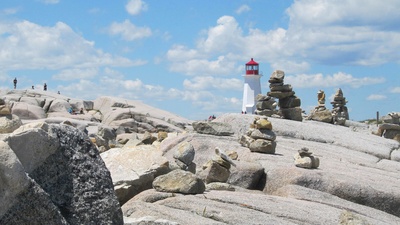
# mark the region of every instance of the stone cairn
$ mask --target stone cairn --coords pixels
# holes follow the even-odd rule
[[[255,114],[264,116],[268,116],[277,115],[278,113],[278,111],[276,109],[277,105],[278,105],[274,98],[271,97],[267,95],[258,94],[256,97],[256,107]]]
[[[181,142],[178,146],[173,155],[174,161],[174,163],[171,163],[170,167],[174,170],[175,169],[179,169],[183,170],[188,171],[194,174],[196,173],[196,165],[193,161],[195,156],[195,152],[194,148],[192,144],[188,142]]]
[[[240,142],[241,145],[250,149],[251,152],[257,152],[269,154],[275,154],[276,142],[275,143],[276,136],[272,129],[272,125],[270,121],[266,118],[255,117],[254,122],[250,126],[249,130],[241,137]]]
[[[299,98],[295,96],[295,92],[292,90],[292,86],[289,84],[284,84],[284,77],[285,75],[283,71],[279,70],[275,70],[271,75],[269,80],[270,86],[270,92],[267,93],[268,96],[278,98],[279,100],[279,108],[280,106],[279,113],[281,114],[282,118],[291,120],[302,121],[302,109],[300,108],[301,102]]]
[[[216,149],[215,147],[215,155],[212,157],[213,158],[203,165],[202,169],[203,170],[199,172],[199,177],[207,184],[214,182],[219,182],[226,183],[230,175],[230,171],[231,165],[236,166],[236,165],[230,157],[225,153],[217,147]]]
[[[315,169],[319,167],[319,158],[314,156],[312,156],[312,152],[311,151],[310,153],[308,148],[301,148],[294,156],[294,160],[296,168],[297,167],[311,169]]]
[[[325,94],[323,90],[319,90],[317,93],[318,102],[318,106],[315,107],[311,112],[307,119],[312,120],[329,123],[333,122],[332,121],[332,114],[325,106]]]
[[[346,103],[347,103],[346,99],[343,95],[343,93],[341,89],[339,88],[335,94],[333,101],[331,103],[333,107],[332,112],[333,119],[333,123],[339,125],[344,125],[345,121],[349,119],[348,108],[347,110]]]

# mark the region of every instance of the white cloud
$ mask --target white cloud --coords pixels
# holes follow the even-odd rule
[[[0,23],[0,34],[6,33],[8,35],[0,35],[0,45],[2,47],[0,55],[0,66],[4,71],[23,69],[63,69],[71,67],[80,68],[91,68],[101,66],[132,66],[141,62],[134,62],[129,59],[115,56],[105,53],[100,50],[95,48],[95,43],[85,39],[80,35],[74,32],[67,24],[60,22],[56,23],[54,27],[47,27],[38,25],[28,21],[22,21],[10,23]]]
[[[217,78],[209,76],[205,77],[195,77],[191,80],[185,79],[183,83],[185,89],[190,90],[204,90],[208,89],[227,90],[241,90],[243,87],[243,81],[235,78],[227,79]]]
[[[8,8],[0,10],[0,15],[10,15],[15,14],[20,10],[17,8]]]
[[[237,14],[242,14],[242,13],[250,11],[251,9],[248,5],[244,4],[245,5],[241,5],[236,11]]]
[[[152,32],[150,28],[146,27],[138,27],[133,24],[128,20],[123,21],[125,22],[119,23],[115,22],[111,24],[111,25],[108,29],[109,33],[112,35],[120,35],[123,39],[127,41],[131,41],[148,37],[152,35]]]
[[[147,5],[144,1],[140,0],[129,0],[125,7],[128,13],[132,15],[137,15],[141,13],[139,12],[145,11],[148,9]]]
[[[400,93],[400,87],[395,87],[391,89],[390,92],[393,93]]]
[[[85,79],[89,79],[94,77],[99,73],[98,68],[90,68],[80,69],[74,68],[76,69],[69,69],[63,70],[57,74],[52,77],[53,79],[58,80],[64,80],[64,81],[68,80]]]
[[[57,4],[61,1],[59,0],[41,0],[39,1],[45,4]]]
[[[170,68],[171,71],[184,73],[188,75],[195,76],[208,76],[212,75],[216,76],[225,75],[230,75],[232,71],[233,71],[237,68],[233,60],[227,58],[223,56],[219,56],[216,60],[211,61],[204,59],[188,59],[184,61],[180,61],[172,64]]]
[[[379,83],[382,83],[386,80],[383,78],[372,78],[368,77],[356,78],[349,74],[339,72],[333,75],[313,74],[312,75],[302,74],[289,76],[285,76],[285,83],[291,84],[297,88],[324,87],[331,87],[350,86],[354,88],[358,88],[362,86],[371,85]]]
[[[378,100],[382,100],[387,98],[387,96],[383,95],[376,94],[373,94],[369,95],[366,99],[366,100],[373,101]]]

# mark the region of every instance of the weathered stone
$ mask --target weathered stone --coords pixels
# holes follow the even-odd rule
[[[22,124],[22,122],[20,118],[16,115],[10,114],[12,115],[2,116],[0,118],[0,134],[6,133],[10,133],[19,128]]]
[[[267,101],[259,101],[256,103],[256,107],[258,110],[262,110],[267,109],[274,110],[276,108],[277,104],[274,100],[271,99]]]
[[[269,117],[273,115],[278,113],[278,111],[274,110],[266,109],[262,110],[258,110],[258,108],[255,112],[255,114],[263,116],[267,116]]]
[[[256,96],[256,101],[267,101],[272,100],[270,96],[259,94]]]
[[[319,166],[319,159],[318,157],[310,156],[300,156],[300,154],[298,153],[294,155],[295,165],[295,166],[303,168],[311,169],[314,168],[318,168]]]
[[[233,132],[231,127],[229,124],[217,122],[204,122],[198,121],[200,122],[196,122],[192,123],[192,125],[195,131],[202,134],[206,134],[220,136],[229,136],[233,134]]]
[[[252,138],[247,135],[242,135],[240,138],[239,142],[243,147],[247,147],[247,148],[249,147],[251,143],[255,141],[256,140]]]
[[[213,160],[209,160],[204,166],[203,164],[203,170],[200,171],[198,175],[206,184],[214,182],[226,182],[228,179],[230,175],[230,170],[223,166]]]
[[[275,70],[275,72],[274,70],[270,77],[270,80],[275,80],[283,82],[285,75],[284,71],[279,70]]]
[[[282,92],[291,92],[292,90],[292,86],[289,84],[286,84],[282,85],[276,85],[270,86],[270,91],[273,92],[277,92],[275,91]]]
[[[272,92],[273,91],[269,92],[268,91],[267,95],[273,97],[280,99],[281,99],[293,96],[295,95],[295,92],[293,91],[286,92],[278,91],[274,91]]]
[[[301,108],[297,107],[293,108],[281,108],[280,111],[282,115],[283,118],[286,119],[298,121],[302,121],[302,112]]]
[[[183,162],[184,164],[189,165],[191,164],[195,156],[195,151],[193,145],[188,142],[185,141],[185,142],[180,143],[176,149],[173,155],[174,158],[179,160]]]
[[[327,109],[320,111],[315,111],[311,112],[309,117],[308,118],[312,120],[319,121],[319,122],[332,123],[332,113]]]
[[[167,174],[156,177],[153,182],[153,186],[157,191],[166,192],[180,193],[185,194],[202,194],[205,190],[205,186],[204,182],[193,174],[189,172],[181,170],[173,170]]]
[[[255,118],[254,123],[253,121],[254,125],[254,128],[259,129],[267,129],[272,130],[272,124],[268,119],[264,118]]]
[[[155,176],[169,172],[169,162],[156,147],[149,145],[139,145],[139,146],[119,148],[113,148],[101,154],[101,156],[110,172],[115,188],[116,194],[121,205],[140,192],[147,189],[151,188]]]
[[[276,142],[262,139],[258,139],[250,143],[249,147],[250,151],[255,152],[257,152],[269,154],[275,154]]]
[[[165,131],[159,131],[157,135],[157,140],[161,142],[162,141],[168,137],[168,133]]]
[[[260,183],[262,187],[263,176],[265,176],[264,169],[259,163],[253,162],[239,161],[237,165],[237,166],[232,168],[230,176],[227,182],[227,183],[244,188],[249,189],[258,189],[260,185]]]
[[[143,144],[150,145],[155,141],[157,140],[157,137],[154,137],[150,132],[146,131],[145,131],[144,135],[143,133],[142,142]]]
[[[254,139],[263,139],[273,141],[275,141],[276,137],[276,135],[272,130],[268,129],[251,129],[251,132],[249,136]]]
[[[19,118],[24,119],[30,120],[41,119],[46,118],[46,114],[43,109],[43,108],[37,105],[31,105],[24,102],[15,102],[13,105],[12,109],[12,113],[18,116]]]
[[[290,97],[284,98],[279,100],[279,107],[282,108],[289,108],[300,107],[301,103],[301,101],[298,97],[294,96],[292,96]]]
[[[5,105],[0,105],[0,116],[10,115],[11,113],[11,111],[9,107]]]
[[[70,126],[52,124],[48,127],[47,136],[44,129],[30,129],[10,135],[7,142],[20,159],[22,164],[29,174],[29,176],[39,184],[48,195],[52,202],[59,208],[61,213],[68,223],[73,224],[98,224],[102,223],[119,224],[123,223],[121,210],[114,192],[114,187],[109,173],[96,148],[89,139],[87,135],[75,128]],[[40,146],[45,148],[39,150]],[[35,151],[31,151],[33,147]]]

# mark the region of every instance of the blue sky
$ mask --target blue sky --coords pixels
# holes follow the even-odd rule
[[[243,88],[244,65],[252,58],[260,64],[262,92],[266,94],[269,90],[268,78],[276,68],[285,71],[285,83],[291,84],[296,94],[302,101],[302,109],[308,113],[317,103],[317,90],[323,89],[327,97],[327,107],[331,109],[330,100],[340,87],[348,101],[350,120],[361,120],[375,117],[377,110],[383,115],[393,111],[400,112],[400,12],[400,0],[294,0],[220,0],[216,1],[174,0],[114,0],[1,0],[0,8],[0,89],[12,89],[12,80],[17,76],[19,89],[29,89],[33,84],[38,90],[47,82],[48,90],[78,99],[93,100],[100,96],[114,96],[143,101],[147,104],[195,120],[205,119],[212,115],[241,111]]]

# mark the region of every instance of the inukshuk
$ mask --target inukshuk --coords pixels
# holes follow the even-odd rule
[[[307,119],[312,120],[329,123],[333,122],[332,121],[332,114],[325,106],[325,94],[323,90],[319,90],[317,93],[318,102],[318,106],[317,106],[311,111],[309,117],[308,115]]]
[[[275,114],[278,114],[278,112],[276,109],[278,104],[277,103],[273,98],[267,95],[258,94],[256,97],[256,107],[255,114],[260,115],[267,116],[271,116]]]
[[[241,136],[240,143],[243,146],[249,148],[251,152],[257,152],[269,154],[275,154],[276,142],[275,143],[276,136],[272,129],[272,125],[270,121],[266,118],[255,117],[255,118],[249,129],[246,134]]]
[[[349,118],[348,110],[346,104],[347,103],[346,99],[343,95],[343,93],[341,89],[339,88],[336,93],[334,97],[334,99],[331,103],[333,107],[332,111],[333,121],[334,124],[343,125]]]
[[[270,86],[270,92],[267,93],[268,96],[278,98],[279,100],[279,113],[281,114],[282,118],[291,120],[302,121],[302,109],[300,108],[301,100],[296,96],[294,91],[292,90],[292,86],[289,84],[284,84],[284,77],[285,75],[283,71],[279,70],[275,70],[271,75],[269,80]]]

